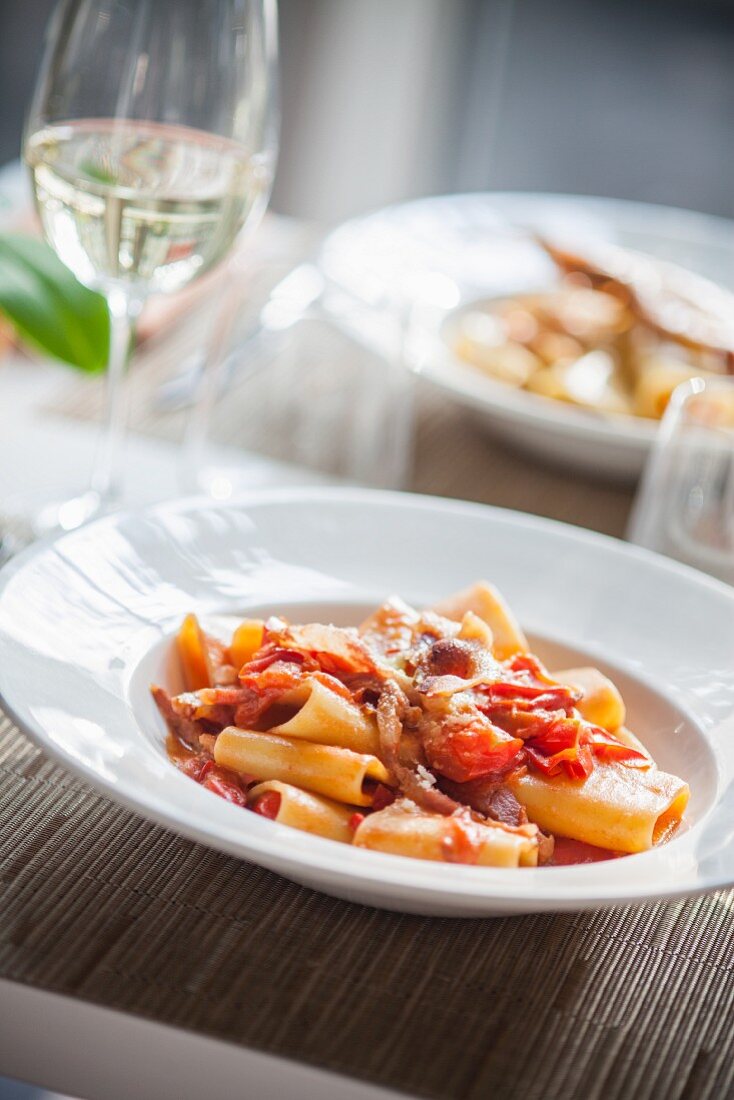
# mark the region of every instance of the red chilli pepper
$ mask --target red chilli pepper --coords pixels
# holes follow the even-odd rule
[[[650,767],[650,761],[645,755],[621,742],[611,734],[598,727],[579,719],[561,719],[555,720],[543,731],[527,740],[524,746],[528,759],[538,770],[551,777],[564,771],[572,779],[586,779],[594,769],[594,757],[610,761],[616,760],[629,766],[643,768]]]
[[[631,767],[646,768],[651,767],[651,761],[645,754],[625,744],[606,731],[598,727],[591,727],[591,747],[594,755],[607,760],[617,760]]]
[[[560,718],[552,721],[544,731],[526,741],[525,748],[529,762],[546,775],[550,777],[557,775],[563,770],[570,778],[585,779],[592,773],[594,764],[590,746],[590,737],[589,728],[579,719]]]

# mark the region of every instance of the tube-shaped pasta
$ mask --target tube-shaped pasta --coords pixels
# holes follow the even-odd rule
[[[582,694],[582,698],[577,707],[582,717],[610,732],[614,732],[624,724],[626,715],[625,704],[619,691],[612,681],[597,669],[592,667],[584,667],[565,670],[552,673],[553,677],[564,685],[578,689]]]
[[[345,843],[352,843],[353,832],[349,825],[355,809],[278,780],[271,780],[259,784],[248,792],[248,805],[253,808],[264,796],[275,797],[276,811],[268,815],[275,821],[312,834]]]
[[[215,763],[260,780],[278,780],[299,786],[341,802],[362,806],[371,806],[375,783],[390,783],[390,775],[379,759],[372,755],[355,753],[348,749],[291,739],[273,734],[227,727],[217,737],[214,751]]]
[[[508,829],[500,824],[486,825],[479,822],[423,812],[409,801],[401,800],[386,808],[368,815],[355,831],[354,844],[359,847],[426,860],[474,863],[485,866],[503,867],[536,866],[538,861],[538,841],[533,828],[527,826],[517,830]]]
[[[304,685],[306,698],[302,706],[291,719],[279,726],[273,727],[272,732],[288,737],[351,749],[355,752],[376,755],[379,747],[379,737],[374,717],[368,716],[353,702],[316,680],[310,680]]]
[[[652,766],[644,770],[629,767],[619,762],[597,762],[589,777],[582,781],[557,776],[550,778],[531,772],[508,780],[508,785],[527,810],[529,818],[543,830],[615,851],[638,852],[646,850],[667,837],[680,820],[687,804],[690,791],[685,782]]]
[[[461,621],[467,612],[472,612],[485,622],[492,631],[494,655],[501,661],[517,653],[529,651],[527,641],[513,614],[498,591],[485,581],[481,581],[445,599],[432,607],[433,612],[455,621]]]

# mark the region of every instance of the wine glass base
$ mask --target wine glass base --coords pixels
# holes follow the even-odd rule
[[[100,492],[89,490],[74,497],[50,501],[39,495],[6,501],[0,513],[0,565],[37,539],[75,529],[101,513],[106,507],[106,503]]]
[[[84,493],[68,499],[47,503],[35,513],[32,522],[36,537],[53,533],[73,530],[103,511],[104,503],[102,496],[96,490],[89,490]]]

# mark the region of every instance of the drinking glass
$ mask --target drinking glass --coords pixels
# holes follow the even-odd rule
[[[384,489],[405,489],[411,466],[414,419],[415,343],[411,309],[375,309],[330,282],[316,264],[304,261],[276,285],[255,317],[244,308],[242,289],[236,282],[229,290],[195,390],[180,467],[185,491],[207,494],[220,501],[237,494],[276,469],[292,483],[338,481]]]
[[[676,388],[666,411],[635,502],[628,533],[630,540],[707,572],[734,585],[734,378],[696,378]]]
[[[55,12],[25,132],[24,151],[44,235],[55,252],[82,282],[105,295],[111,317],[106,435],[88,493],[45,514],[42,526],[73,526],[119,499],[122,479],[122,448],[126,420],[123,383],[136,319],[149,293],[174,293],[221,261],[245,226],[252,227],[264,212],[271,187],[277,144],[276,79],[276,0],[64,0]]]

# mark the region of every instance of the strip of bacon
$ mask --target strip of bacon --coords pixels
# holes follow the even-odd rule
[[[240,672],[240,695],[235,713],[235,725],[246,727],[257,721],[265,711],[306,680],[318,682],[343,698],[352,700],[351,691],[335,677],[319,670],[313,672],[300,655],[295,654],[299,659],[294,661],[289,650],[278,650],[272,660],[257,659],[245,665]]]
[[[239,675],[240,680],[249,678],[264,671],[276,662],[291,664],[302,666],[305,660],[304,654],[292,649],[288,649],[274,644],[267,644],[260,649],[253,659],[242,666]]]
[[[511,790],[501,780],[482,778],[463,783],[458,783],[442,779],[440,783],[441,789],[451,797],[464,804],[486,817],[514,827],[528,823],[527,811],[519,802]]]
[[[377,666],[367,647],[355,631],[322,624],[289,625],[280,621],[277,629],[271,629],[271,623],[266,624],[265,643],[271,643],[316,661],[321,670],[339,677],[378,672]]]
[[[407,762],[401,756],[400,750],[403,733],[403,720],[408,709],[408,700],[398,685],[390,679],[384,686],[377,708],[377,721],[380,738],[381,757],[385,765],[397,781],[402,794],[426,810],[449,815],[462,808],[459,804],[436,788],[434,778],[422,766],[418,759],[414,758]]]
[[[282,659],[277,657],[260,668],[260,661],[251,662],[243,667],[240,673],[240,683],[243,694],[235,712],[235,723],[238,727],[247,728],[254,724],[269,707],[276,703],[286,694],[302,683],[306,674],[300,660]]]
[[[194,749],[199,748],[199,736],[203,731],[196,721],[189,717],[177,713],[174,707],[172,698],[164,689],[157,685],[152,685],[150,690],[154,700],[170,732],[183,743]]]
[[[479,641],[454,638],[440,638],[428,645],[419,656],[414,675],[414,684],[419,693],[429,697],[448,696],[487,682],[493,682],[499,677],[501,666]]]

